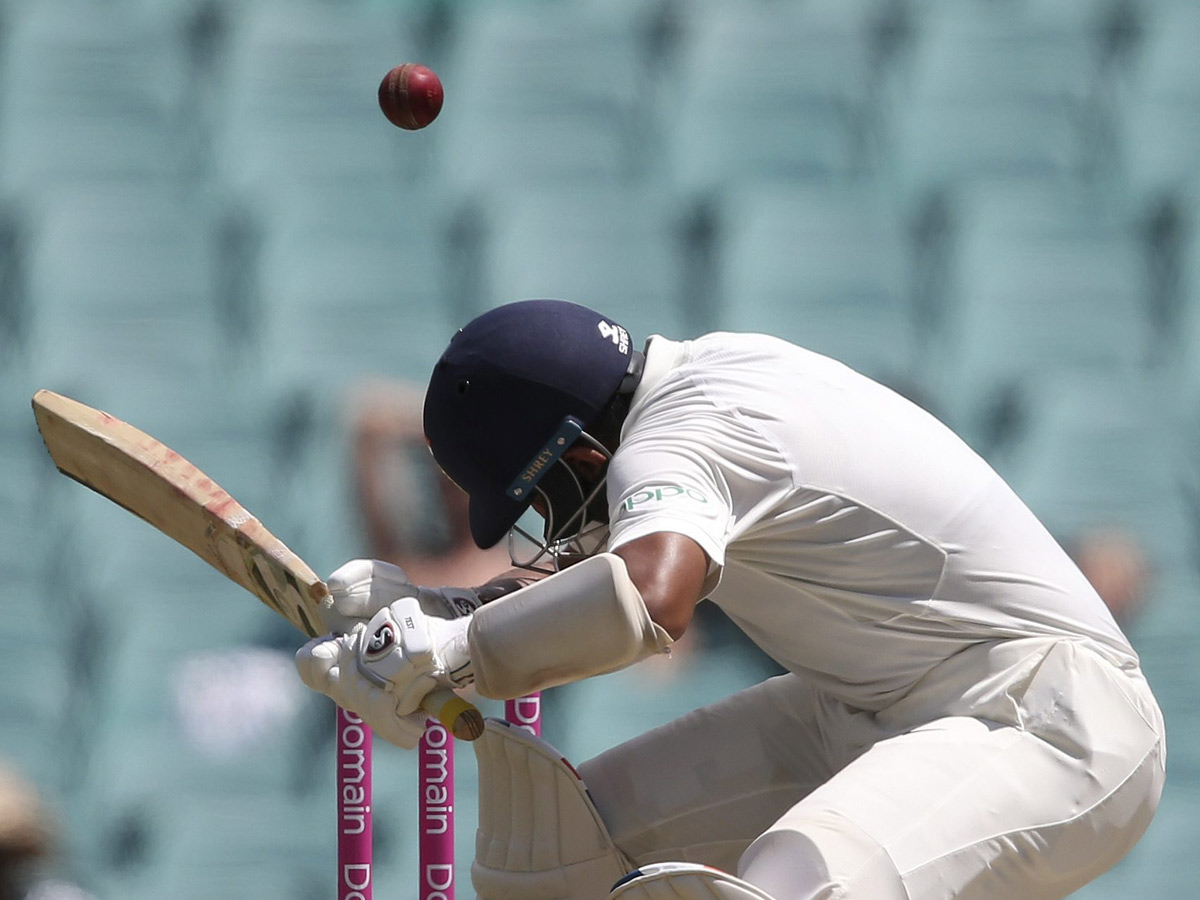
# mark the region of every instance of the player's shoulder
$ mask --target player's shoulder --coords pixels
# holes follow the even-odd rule
[[[772,334],[750,331],[731,331],[723,330],[707,332],[693,339],[689,342],[698,354],[709,352],[730,351],[780,353],[784,354],[804,350],[799,345]]]
[[[723,422],[731,410],[768,405],[787,396],[796,386],[814,377],[818,381],[836,380],[838,371],[851,372],[839,362],[772,335],[750,332],[714,331],[680,342],[653,335],[648,341],[642,382],[634,394],[623,437],[628,437],[635,423],[642,430],[664,429],[674,432],[687,422],[693,426],[710,417]]]
[[[774,363],[790,370],[829,367],[848,368],[839,361],[776,335],[749,331],[714,331],[702,335],[687,342],[689,362],[701,367],[735,367],[746,364],[761,366]]]
[[[796,390],[851,389],[868,378],[840,361],[779,337],[764,333],[723,331],[708,333],[687,343],[686,359],[675,374],[684,382],[694,382],[714,398],[735,403],[760,401],[769,405],[774,400],[794,399]]]

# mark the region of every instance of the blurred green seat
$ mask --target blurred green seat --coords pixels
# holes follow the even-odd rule
[[[162,808],[163,816],[125,819],[111,831],[108,856],[90,865],[96,892],[102,896],[147,900],[169,896],[205,900],[222,897],[253,897],[268,900],[314,900],[329,896],[336,883],[336,843],[331,796],[328,810],[307,802],[251,794],[240,797],[179,793],[173,808]]]
[[[673,648],[671,656],[655,657],[620,671],[562,686],[542,695],[545,712],[543,735],[571,762],[576,765],[641,734],[762,681],[766,674],[778,674],[778,667],[769,673],[747,651],[715,646],[715,637],[696,621],[682,645]]]
[[[696,4],[680,16],[678,44],[658,109],[666,131],[661,173],[686,191],[710,191],[725,185],[757,181],[786,181],[796,179],[850,179],[870,169],[876,134],[873,104],[877,85],[869,23],[828,3],[813,10],[798,4]]]
[[[375,184],[351,188],[299,190],[279,194],[261,213],[263,244],[259,263],[252,346],[261,390],[311,389],[330,395],[363,377],[380,376],[425,378],[459,323],[448,298],[450,208],[438,193],[410,189],[382,191]]]
[[[580,186],[510,193],[494,197],[483,216],[487,234],[484,241],[483,305],[490,306],[517,299],[560,298],[595,307],[629,329],[638,345],[654,332],[679,338],[693,328],[684,286],[683,208],[668,195],[641,187]]]
[[[1188,398],[1196,407],[1200,407],[1200,232],[1195,229],[1200,220],[1200,197],[1194,193],[1184,204],[1184,225],[1188,235],[1180,247],[1177,300],[1173,320],[1177,327],[1173,345],[1179,361],[1178,373]]]
[[[375,95],[380,81],[393,66],[419,55],[419,48],[408,24],[412,19],[383,3],[331,4],[308,1],[239,4],[230,17],[229,37],[218,63],[223,91],[214,111],[214,179],[258,200],[298,183],[365,182],[380,189],[407,181],[420,166],[428,143],[398,130],[381,115]]]
[[[127,180],[172,182],[189,173],[196,162],[187,129],[188,67],[178,23],[170,11],[134,4],[109,5],[83,2],[18,4],[11,10],[4,30],[0,85],[0,187],[26,196],[52,184]]]
[[[179,393],[172,409],[184,416],[196,412],[177,398],[192,397],[203,388],[211,398],[232,378],[238,357],[225,328],[218,302],[218,227],[215,215],[204,203],[193,203],[173,190],[139,186],[64,190],[48,195],[31,214],[31,228],[24,260],[26,302],[30,313],[29,339],[32,376],[39,385],[86,395],[78,398],[94,405],[125,403],[144,392]]]
[[[262,244],[258,260],[256,289],[251,297],[253,327],[249,333],[255,390],[275,406],[274,431],[287,448],[286,464],[294,467],[289,509],[295,514],[271,527],[324,574],[347,559],[362,555],[361,523],[355,509],[347,425],[350,392],[368,380],[395,379],[423,387],[439,355],[466,316],[453,291],[461,260],[452,238],[453,208],[440,191],[386,190],[368,185],[357,188],[295,188],[260,208]]]
[[[911,386],[919,379],[918,335],[911,256],[902,212],[878,191],[865,185],[848,188],[760,188],[731,192],[718,208],[716,253],[719,327],[730,330],[772,333],[838,359],[898,387]]]
[[[918,196],[929,190],[950,188],[983,176],[1071,182],[1091,178],[1106,162],[1101,42],[1072,13],[1047,5],[962,3],[938,5],[915,18],[915,36],[910,59],[895,80],[892,139],[894,178],[902,190]]]
[[[999,181],[965,200],[958,211],[941,327],[936,335],[934,392],[944,416],[979,450],[994,451],[1026,398],[1035,395],[1041,378],[1058,372],[1135,373],[1152,365],[1156,351],[1150,284],[1134,220],[1120,204],[1111,204],[1107,196]]]
[[[5,688],[0,693],[0,764],[13,767],[50,797],[60,798],[72,781],[72,768],[79,763],[79,735],[72,716],[81,711],[72,705],[72,680],[70,623],[47,607],[38,581],[15,574],[0,597],[0,672]],[[0,536],[10,541],[18,537],[6,526]]]
[[[635,22],[600,5],[554,4],[495,5],[473,4],[460,8],[449,52],[440,74],[448,89],[445,112],[426,137],[434,147],[433,175],[455,192],[469,196],[511,186],[533,186],[581,180],[614,184],[634,177],[646,161],[648,143],[640,129],[652,123],[647,116],[649,73]]]
[[[1143,20],[1143,34],[1131,75],[1119,97],[1120,146],[1123,166],[1131,187],[1147,195],[1176,191],[1196,182],[1200,175],[1200,55],[1195,51],[1200,42],[1200,9],[1194,3],[1147,4]]]
[[[295,675],[292,652],[305,638],[289,631],[282,647],[269,646],[260,640],[275,623],[275,615],[247,593],[218,575],[180,564],[174,580],[141,578],[129,571],[123,590],[138,597],[112,597],[122,586],[110,587],[111,605],[102,635],[110,655],[105,661],[81,788],[72,807],[73,821],[82,834],[80,852],[100,867],[114,867],[114,836],[125,827],[144,832],[140,859],[127,861],[125,876],[188,847],[172,847],[203,815],[206,804],[226,803],[264,810],[260,822],[267,827],[266,809],[304,800],[314,744],[323,732],[324,707]],[[292,816],[273,823],[275,829],[299,828]],[[312,822],[311,831],[327,840],[322,823]],[[234,840],[232,835],[214,835],[212,840]]]
[[[1189,570],[1196,574],[1193,527],[1180,490],[1187,453],[1179,394],[1173,381],[1158,374],[1076,372],[1040,378],[1028,401],[1020,437],[998,466],[1010,483],[1060,540],[1070,543],[1089,531],[1116,530],[1132,535],[1141,544],[1156,575],[1157,587],[1164,595],[1176,590]],[[1159,621],[1191,622],[1193,631],[1200,628],[1192,597],[1178,595],[1151,601],[1162,608],[1150,611]]]

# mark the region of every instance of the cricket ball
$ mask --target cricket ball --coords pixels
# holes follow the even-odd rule
[[[407,130],[418,130],[430,124],[440,112],[444,97],[442,84],[435,73],[423,65],[412,63],[406,63],[392,68],[384,77],[379,87],[378,98],[381,109],[389,121],[397,127]]]

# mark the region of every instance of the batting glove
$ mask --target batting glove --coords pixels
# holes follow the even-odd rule
[[[355,713],[386,740],[404,748],[414,748],[424,730],[427,714],[419,710],[422,699],[437,687],[461,687],[474,679],[467,647],[467,629],[471,620],[469,616],[449,621],[424,614],[416,597],[404,597],[379,610],[367,624],[358,623],[348,634],[330,635],[307,642],[296,654],[296,666],[304,683]]]
[[[401,598],[416,597],[426,615],[449,619],[468,615],[480,606],[481,600],[476,589],[451,587],[431,588],[412,585],[402,567],[380,560],[356,559],[343,564],[328,577],[327,584],[330,594],[325,606],[324,625],[335,633],[349,632],[356,624],[367,622],[380,611]]]

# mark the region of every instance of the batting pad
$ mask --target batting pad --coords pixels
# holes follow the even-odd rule
[[[775,900],[770,895],[733,876],[714,868],[691,863],[669,862],[644,866],[630,873],[615,885],[610,895],[610,900],[695,900]]]
[[[494,699],[514,698],[543,689],[620,669],[666,650],[672,642],[669,634],[652,620],[640,594],[628,573],[624,560],[612,553],[601,553],[480,607],[474,615],[468,636],[476,688],[481,695]]]
[[[615,847],[579,775],[551,745],[523,729],[497,719],[487,719],[483,737],[474,743],[479,773],[479,826],[471,875],[479,900],[606,900],[611,885],[633,867]]]

